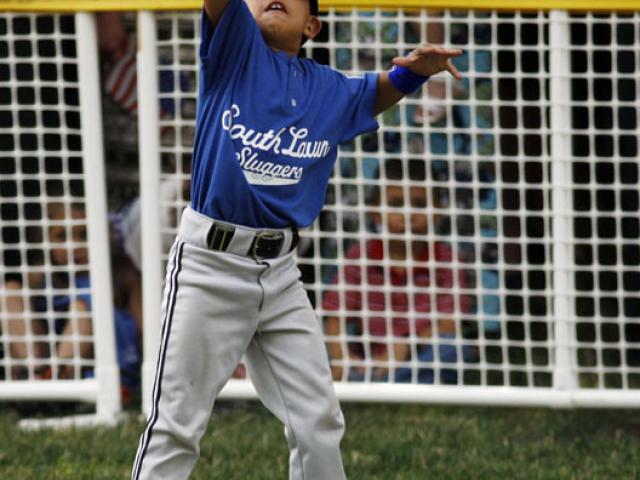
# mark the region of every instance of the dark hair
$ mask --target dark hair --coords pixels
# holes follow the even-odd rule
[[[318,16],[319,11],[318,0],[309,0],[310,6],[311,15]]]

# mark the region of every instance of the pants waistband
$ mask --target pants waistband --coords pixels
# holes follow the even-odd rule
[[[179,231],[180,235],[199,247],[257,259],[263,259],[274,258],[286,255],[296,247],[299,239],[297,228],[275,229],[256,229],[210,218],[195,211],[189,206],[183,211]]]

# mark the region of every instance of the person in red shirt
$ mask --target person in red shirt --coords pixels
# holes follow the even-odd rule
[[[456,308],[454,295],[443,290],[454,288],[454,273],[451,268],[438,265],[453,262],[451,244],[443,241],[433,242],[431,253],[428,243],[420,238],[428,234],[428,215],[415,211],[426,207],[427,191],[425,187],[413,185],[409,187],[409,205],[413,212],[407,215],[398,210],[404,207],[405,190],[401,184],[391,182],[385,187],[387,212],[370,214],[372,222],[390,234],[388,242],[377,238],[364,241],[364,255],[359,241],[347,251],[342,280],[347,287],[326,291],[323,301],[324,311],[346,310],[349,314],[343,324],[338,316],[331,315],[325,318],[325,333],[330,337],[351,331],[364,337],[360,342],[349,342],[348,352],[344,352],[341,342],[329,341],[327,345],[331,360],[337,360],[331,369],[335,380],[344,379],[343,356],[347,353],[356,367],[348,374],[351,378],[363,376],[362,361],[370,358],[375,366],[371,380],[385,380],[388,376],[388,364],[391,359],[407,374],[407,363],[412,357],[412,340],[418,338],[418,348],[423,348],[429,343],[428,339],[435,334],[439,337],[450,337],[456,334],[456,325],[452,318]],[[385,169],[388,179],[402,179],[397,162],[388,162]],[[459,295],[459,311],[470,312],[473,308],[473,298],[468,295]],[[457,284],[463,288],[467,282],[461,271]],[[401,237],[411,232],[411,243]],[[412,267],[406,267],[409,257],[413,263]],[[339,284],[339,274],[332,283]],[[435,267],[430,261],[431,255],[436,263]],[[406,224],[405,217],[409,217],[410,225]]]

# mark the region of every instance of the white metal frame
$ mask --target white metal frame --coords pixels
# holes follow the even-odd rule
[[[85,167],[87,227],[89,253],[89,266],[91,274],[91,293],[93,308],[93,328],[95,361],[94,378],[73,380],[37,380],[15,381],[8,379],[0,383],[0,400],[72,400],[96,403],[95,414],[58,419],[40,420],[22,420],[22,426],[28,428],[43,426],[110,424],[116,423],[121,408],[120,399],[119,370],[116,360],[115,340],[111,286],[111,274],[107,209],[106,204],[106,178],[104,168],[100,84],[96,27],[94,14],[76,13],[75,19],[77,42],[80,107],[82,134],[82,150]]]
[[[573,367],[571,322],[573,307],[569,293],[572,289],[573,280],[571,268],[573,264],[573,248],[568,239],[573,238],[573,233],[570,215],[571,197],[571,142],[570,133],[560,126],[571,125],[571,114],[569,101],[571,92],[569,75],[563,74],[570,64],[569,49],[568,14],[564,11],[551,11],[550,16],[549,42],[551,46],[550,58],[551,78],[551,146],[553,205],[553,273],[555,329],[555,355],[554,388],[558,390],[574,390],[577,385],[577,379],[572,373]]]
[[[553,251],[553,261],[546,264],[544,268],[552,268],[552,285],[545,294],[550,296],[553,309],[553,331],[550,335],[551,367],[554,384],[549,388],[538,387],[417,385],[337,382],[335,386],[340,399],[350,401],[443,403],[523,406],[628,408],[640,406],[640,397],[637,390],[582,388],[578,385],[575,353],[576,349],[573,274],[572,180],[571,173],[571,86],[569,30],[570,17],[566,11],[551,11],[549,15],[550,91],[550,123],[548,132],[551,138],[551,155],[542,154],[537,160],[551,163],[552,177],[552,205],[548,212],[552,216],[553,238],[547,237],[540,243],[549,243]],[[159,326],[159,311],[162,276],[159,272],[159,215],[155,203],[160,170],[157,133],[160,128],[157,106],[158,92],[157,79],[148,78],[157,70],[157,57],[151,58],[158,51],[154,13],[142,12],[140,16],[141,56],[145,61],[142,71],[140,89],[145,94],[140,103],[142,158],[141,167],[142,197],[149,207],[143,209],[143,222],[148,233],[142,250],[147,254],[143,260],[145,290],[145,335],[153,338],[145,340],[145,345],[153,348],[153,358],[157,349]],[[249,381],[230,380],[221,396],[232,398],[255,398],[256,393]],[[144,410],[148,412],[152,375],[147,370],[153,363],[147,354],[145,358]],[[505,75],[511,78],[519,78],[520,72]],[[473,125],[469,131],[475,135],[479,131]],[[493,16],[484,22],[496,22]],[[494,50],[495,61],[495,39],[490,47]],[[474,209],[471,214],[483,214]],[[446,108],[451,108],[450,104],[444,101]],[[495,83],[495,73],[491,73]]]
[[[158,206],[160,178],[159,163],[159,125],[158,90],[156,44],[156,26],[153,12],[140,12],[138,16],[138,29],[139,47],[137,60],[138,64],[138,94],[140,165],[140,185],[142,236],[142,252],[143,310],[144,314],[143,323],[142,408],[146,414],[150,411],[152,403],[152,389],[155,376],[156,359],[160,344],[162,285],[160,210]]]

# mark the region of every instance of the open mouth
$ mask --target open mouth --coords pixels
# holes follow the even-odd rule
[[[285,13],[287,13],[285,6],[280,2],[276,1],[269,3],[265,11],[279,11]]]

